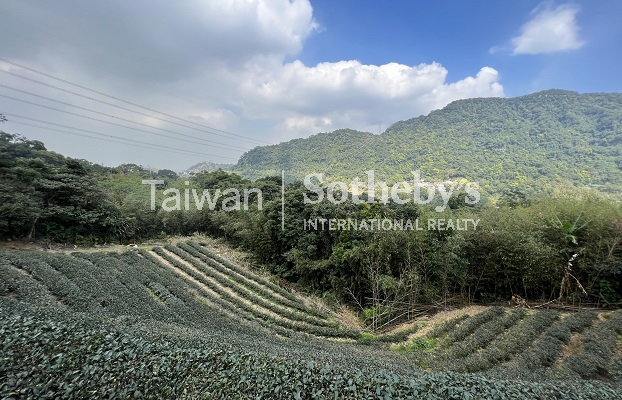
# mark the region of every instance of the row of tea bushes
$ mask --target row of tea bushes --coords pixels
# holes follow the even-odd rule
[[[11,266],[27,273],[31,278],[40,283],[45,288],[62,304],[76,311],[80,311],[103,312],[101,305],[93,300],[85,291],[69,278],[47,263],[45,259],[49,259],[49,255],[41,256],[45,253],[35,252],[11,251],[5,251],[4,256]],[[66,259],[61,262],[66,268],[70,268],[71,261]]]
[[[583,378],[610,378],[610,374],[607,366],[608,362],[615,354],[620,335],[622,335],[622,309],[606,315],[606,319],[595,324],[583,334],[581,340],[582,352],[578,354],[570,356],[566,361],[567,366]]]
[[[225,291],[209,282],[204,277],[193,270],[183,263],[172,257],[161,248],[155,247],[152,251],[175,268],[208,288],[210,292],[188,280],[187,284],[192,285],[198,299],[203,299],[203,307],[212,311],[220,313],[229,318],[240,320],[245,320],[256,324],[260,327],[268,329],[283,336],[290,336],[291,331],[283,327],[276,324],[272,319],[265,315],[257,312],[251,307],[240,299],[230,295]],[[164,265],[158,260],[154,259],[154,263],[160,264],[161,268],[170,269],[168,266]],[[154,258],[147,254],[146,257]]]
[[[497,315],[491,320],[481,325],[469,336],[463,340],[455,343],[449,348],[445,357],[452,360],[458,358],[464,357],[472,353],[481,348],[484,348],[507,329],[513,326],[525,316],[525,310],[515,310]]]
[[[500,336],[479,352],[470,355],[462,359],[456,360],[452,367],[452,370],[472,372],[486,370],[493,366],[509,360],[513,357],[526,349],[545,331],[559,318],[560,314],[559,312],[547,310],[533,312],[508,329]]]
[[[226,267],[250,280],[252,280],[267,288],[277,293],[295,303],[300,302],[300,299],[288,290],[276,284],[269,279],[258,275],[233,263],[209,250],[203,245],[191,241],[187,243],[206,256],[220,263]],[[323,317],[323,314],[312,308],[303,310],[312,313],[317,311],[319,317]]]
[[[584,311],[571,314],[551,326],[545,333],[543,338],[535,343],[529,350],[520,357],[519,364],[528,365],[532,368],[549,367],[557,360],[562,350],[563,346],[569,342],[572,334],[581,332],[592,324],[597,315],[591,311]]]
[[[310,334],[317,336],[347,338],[359,338],[358,332],[347,330],[340,327],[333,327],[314,325],[298,320],[292,320],[274,313],[275,307],[267,310],[272,312],[266,312],[260,307],[258,307],[252,302],[257,300],[257,296],[248,292],[240,291],[234,282],[223,278],[207,270],[199,271],[193,263],[192,259],[190,258],[181,262],[167,253],[164,249],[156,247],[152,250],[172,265],[208,287],[220,296],[220,298],[238,310],[237,313],[248,313],[258,320],[268,324],[278,326],[292,331]],[[185,264],[185,261],[189,262],[192,266]],[[214,279],[213,281],[206,277]]]
[[[192,264],[196,269],[212,278],[216,280],[221,284],[231,289],[241,296],[247,299],[255,304],[271,311],[283,317],[291,320],[305,322],[314,325],[330,327],[337,327],[338,325],[334,322],[319,318],[301,311],[277,297],[270,295],[258,285],[251,285],[243,279],[239,279],[227,269],[210,259],[201,260],[194,255],[192,251],[186,251],[184,248],[167,245],[165,249],[175,254],[183,260]]]
[[[164,341],[147,341],[104,327],[87,327],[71,319],[57,320],[6,312],[6,303],[0,300],[0,337],[2,362],[0,366],[0,398],[41,399],[56,399],[108,398],[112,399],[143,398],[150,399],[173,398],[247,399],[251,398],[280,399],[476,399],[619,399],[622,393],[608,385],[597,382],[553,382],[540,383],[486,379],[480,376],[451,373],[418,374],[406,378],[383,370],[338,367],[305,359],[291,360],[262,356],[249,352],[241,352],[218,343],[200,348],[185,347]]]
[[[214,258],[206,255],[195,247],[190,244],[180,243],[178,247],[187,252],[231,279],[242,285],[273,303],[297,310],[318,318],[321,320],[327,319],[325,315],[319,311],[305,305],[303,301],[299,298],[292,300],[295,296],[286,291],[289,296],[283,296],[283,290],[275,291],[269,280],[257,277],[253,277],[251,273],[247,272],[245,274],[238,272],[244,269],[237,266],[232,270],[233,264],[228,261],[226,265]],[[221,257],[220,260],[225,261]]]
[[[504,312],[503,308],[499,307],[492,307],[467,319],[462,322],[448,334],[444,342],[444,345],[448,345],[455,342],[460,342],[477,330],[481,325],[502,315]]]
[[[449,319],[440,324],[436,326],[428,332],[427,337],[431,339],[436,338],[444,337],[458,325],[465,320],[471,316],[467,314],[464,314],[459,316]]]

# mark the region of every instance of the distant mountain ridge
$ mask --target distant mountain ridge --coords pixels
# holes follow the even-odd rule
[[[220,169],[227,171],[231,170],[234,164],[222,164],[214,163],[210,161],[204,161],[206,162],[201,162],[193,165],[187,169],[179,173],[179,176],[185,177],[190,176],[202,172],[211,172],[216,171]]]
[[[550,184],[566,183],[578,186],[598,186],[606,188],[622,188],[622,93],[596,93],[580,94],[576,92],[553,89],[513,98],[476,98],[455,101],[426,115],[395,123],[380,135],[347,129],[314,135],[305,139],[297,139],[275,145],[257,147],[244,154],[232,170],[250,178],[278,174],[284,169],[290,177],[301,177],[309,173],[321,173],[333,180],[340,179],[348,182],[356,177],[365,178],[365,170],[374,169],[376,177],[392,182],[412,179],[411,171],[418,170],[426,180],[441,180],[461,178],[479,182],[486,191],[495,192],[516,189],[528,192]]]

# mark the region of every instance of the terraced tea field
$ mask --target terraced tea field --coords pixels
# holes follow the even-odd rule
[[[288,336],[293,332],[302,332],[318,336],[340,338],[358,338],[358,332],[343,329],[329,316],[329,312],[313,307],[308,300],[279,286],[268,279],[225,260],[202,246],[190,242],[154,248],[150,251],[141,250],[121,253],[91,253],[55,254],[39,252],[8,252],[0,262],[4,279],[4,292],[13,297],[37,304],[42,301],[55,303],[76,311],[86,311],[108,317],[134,315],[148,319],[195,324],[218,313],[239,322],[261,327],[277,334]]]
[[[549,310],[506,309],[499,307],[490,307],[472,315],[464,314],[447,320],[424,332],[415,333],[409,340],[392,346],[394,351],[411,354],[420,367],[431,370],[450,370],[462,372],[478,372],[485,371],[507,377],[534,379],[548,378],[620,380],[622,361],[622,311],[599,313],[588,311],[565,313]]]
[[[556,311],[490,307],[475,307],[442,313],[377,336],[340,326],[338,315],[317,301],[279,286],[273,279],[223,258],[212,248],[192,241],[145,250],[99,253],[64,253],[0,250],[0,360],[0,398],[90,398],[94,397],[209,398],[392,398],[540,398],[622,398],[622,311],[562,313]]]

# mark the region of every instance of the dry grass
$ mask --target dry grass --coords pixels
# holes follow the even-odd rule
[[[186,237],[172,237],[165,242],[175,245],[179,243],[184,243],[190,240],[193,241],[206,244],[212,252],[232,262],[255,272],[258,270],[252,261],[252,257],[247,253],[238,250],[228,245],[224,240],[219,238],[217,239],[201,234],[195,233],[194,235]]]
[[[421,337],[425,336],[433,329],[437,326],[449,320],[466,315],[473,316],[487,309],[489,307],[473,305],[458,309],[440,312],[431,317],[421,317],[415,320],[415,322],[425,322],[426,326],[409,336],[409,341],[415,337]]]
[[[581,350],[581,333],[573,333],[570,338],[569,342],[563,346],[558,359],[555,363],[557,367],[562,364],[569,357],[573,355],[578,354]]]
[[[342,304],[337,311],[337,315],[336,318],[338,323],[343,326],[349,329],[358,330],[362,330],[364,327],[360,320],[356,314],[351,308],[347,306]]]

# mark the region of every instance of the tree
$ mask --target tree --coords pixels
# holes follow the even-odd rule
[[[171,170],[167,169],[158,170],[158,171],[156,175],[156,178],[162,178],[166,180],[172,181],[176,180],[178,176],[177,173]]]

